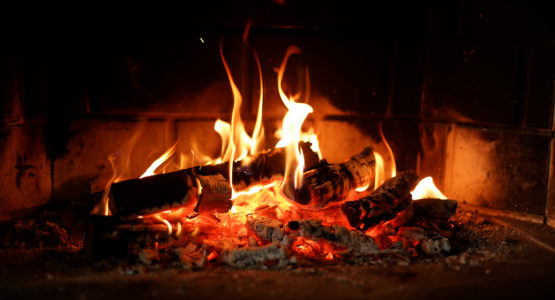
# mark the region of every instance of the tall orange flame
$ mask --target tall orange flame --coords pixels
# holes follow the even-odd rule
[[[304,121],[309,113],[313,112],[312,108],[309,104],[295,102],[294,98],[290,98],[284,93],[282,85],[283,77],[289,57],[294,54],[302,54],[301,50],[295,46],[290,46],[287,50],[278,72],[278,91],[282,101],[288,110],[283,120],[282,127],[283,138],[277,143],[276,147],[286,147],[286,162],[284,178],[282,185],[284,187],[292,182],[295,189],[302,185],[304,164],[304,159],[303,154],[298,144],[301,139],[301,128]]]
[[[255,125],[253,132],[251,144],[251,154],[255,154],[259,152],[261,144],[264,138],[264,129],[262,125],[262,118],[263,104],[264,92],[263,83],[262,70],[260,62],[259,57],[256,51],[253,51],[259,74],[259,78],[260,90],[258,107],[256,120]]]
[[[390,175],[389,179],[396,176],[396,164],[394,155],[392,150],[383,132],[382,123],[381,121],[378,126],[379,132],[382,139],[387,150],[389,155],[390,161],[389,170],[390,168]]]
[[[157,168],[161,166],[165,161],[175,153],[176,149],[177,143],[176,143],[165,152],[149,166],[149,168],[138,178],[142,178],[154,175]]]

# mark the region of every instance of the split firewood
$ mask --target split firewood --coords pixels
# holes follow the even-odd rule
[[[419,179],[417,175],[411,170],[398,173],[396,177],[391,178],[387,180],[379,187],[368,196],[354,201],[348,201],[342,204],[341,210],[348,220],[350,225],[356,228],[364,231],[383,220],[389,220],[393,218],[401,211],[409,206],[412,198],[410,192],[416,185]]]
[[[324,206],[328,203],[334,201],[340,201],[345,199],[349,193],[359,187],[368,186],[373,188],[375,173],[375,158],[371,147],[366,147],[362,152],[354,156],[344,163],[336,164],[329,164],[324,161],[315,168],[307,171],[303,174],[303,187],[294,191],[285,191],[285,194],[290,198],[301,204],[307,204],[311,203],[316,206]]]
[[[188,206],[196,212],[208,211],[227,212],[231,207],[231,187],[229,183],[229,163],[223,163],[218,165],[200,166],[169,173],[155,175],[139,179],[132,179],[112,184],[110,191],[110,208],[113,214],[127,217],[150,214],[178,207]],[[277,148],[270,151],[263,152],[256,155],[234,163],[233,170],[233,186],[237,191],[283,175],[285,166],[285,148]],[[300,146],[305,157],[305,169],[314,168],[318,162],[318,156],[310,148],[310,143],[302,142]]]
[[[350,230],[343,226],[337,225],[330,226],[322,225],[322,220],[299,220],[297,221],[290,221],[288,224],[289,234],[291,239],[295,236],[299,236],[318,241],[319,240],[324,240],[335,246],[346,249],[354,256],[369,256],[379,254],[379,249],[373,238],[359,231],[354,230]]]
[[[182,170],[169,173],[156,175],[139,179],[133,179],[112,184],[110,191],[110,207],[113,214],[125,217],[133,217],[139,215],[144,215],[180,207],[189,206],[192,210],[194,206],[197,210],[201,207],[196,203],[203,199],[207,199],[208,207],[214,211],[227,211],[231,206],[230,200],[231,196],[231,188],[223,176],[219,174],[204,176],[199,176],[191,170]]]
[[[457,207],[457,201],[454,200],[426,198],[413,201],[414,206],[415,214],[427,217],[433,219],[448,219],[452,217],[456,213]]]

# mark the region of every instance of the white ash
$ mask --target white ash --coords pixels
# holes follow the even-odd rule
[[[261,216],[250,216],[247,220],[246,224],[248,231],[252,233],[260,240],[264,242],[277,242],[283,245],[289,245],[289,240],[288,236],[284,233],[284,225],[280,221],[273,219]]]
[[[322,225],[322,220],[301,220],[297,221],[291,221],[288,225],[291,230],[291,235],[296,235],[312,239],[314,240],[323,239],[330,243],[340,247],[344,247],[351,251],[351,254],[355,256],[367,256],[379,254],[379,249],[373,238],[357,230],[350,230],[343,226],[338,225],[328,226]]]
[[[414,241],[418,243],[423,252],[428,255],[435,255],[443,253],[447,253],[451,251],[451,246],[449,241],[447,238],[437,234],[434,234],[430,236],[427,235],[425,230],[421,228],[405,227],[400,227],[398,233],[402,237],[410,241]]]
[[[281,267],[283,267],[290,263],[295,262],[290,260],[284,248],[278,243],[273,243],[268,245],[254,248],[241,248],[230,250],[222,256],[224,262],[225,262],[231,266],[239,268],[243,268],[261,266],[271,263],[274,263]]]

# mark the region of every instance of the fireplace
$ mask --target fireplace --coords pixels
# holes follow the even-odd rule
[[[427,296],[434,289],[421,287],[448,278],[442,288],[452,296],[467,286],[448,284],[460,280],[477,287],[482,297],[498,293],[516,296],[512,283],[534,280],[532,297],[545,292],[552,271],[555,248],[555,180],[553,176],[555,56],[551,18],[546,7],[520,3],[436,3],[428,1],[406,5],[398,3],[376,4],[280,1],[253,3],[222,3],[194,4],[166,1],[160,4],[77,4],[69,14],[62,13],[67,6],[12,4],[2,61],[9,74],[2,78],[2,126],[0,148],[2,164],[0,210],[5,260],[22,259],[40,274],[50,264],[79,262],[79,268],[60,268],[43,274],[54,283],[35,282],[36,291],[23,291],[20,285],[2,287],[2,292],[34,297],[43,289],[55,296],[56,285],[68,288],[68,295],[102,295],[67,281],[67,273],[80,275],[93,286],[105,286],[96,276],[137,276],[159,287],[132,290],[136,283],[106,288],[116,293],[178,295],[180,288],[160,282],[160,277],[181,276],[199,283],[199,289],[186,284],[188,293],[214,297],[240,288],[252,296],[265,290],[270,296],[285,297],[294,287],[331,295],[351,284],[358,298],[364,294],[401,296],[401,292],[382,287],[407,284],[410,295]],[[436,230],[444,233],[449,224],[463,229],[452,238],[445,234],[449,247],[439,237],[425,241],[445,250],[426,254],[421,244],[408,256],[374,254],[371,260],[347,260],[336,225],[349,230],[360,241],[371,235],[382,252],[392,246],[380,239],[387,222],[397,221],[406,208],[391,204],[385,210],[393,216],[376,218],[353,217],[344,204],[366,197],[395,174],[411,178],[402,201],[420,179],[430,176],[439,190],[458,205],[458,212]],[[183,231],[208,230],[206,223],[223,224],[227,213],[241,207],[234,196],[257,186],[278,198],[249,209],[274,212],[250,215],[241,224],[249,234],[241,248],[263,248],[270,257],[257,266],[234,264],[217,247],[180,245],[167,256],[163,244]],[[351,194],[316,200],[303,201],[299,186],[311,180],[305,171],[332,172],[345,186],[346,161],[372,160],[371,177],[350,184]],[[253,181],[254,163],[231,167],[244,173],[227,172],[229,159],[269,163],[279,151],[281,180]],[[294,104],[310,104],[305,120],[291,125],[303,128],[295,143],[312,143],[299,148],[275,147],[287,137],[285,119]],[[190,177],[189,187],[199,194],[195,201],[174,204],[173,180],[185,180]],[[267,230],[292,238],[288,245],[294,250],[285,263]],[[203,218],[204,227],[191,228],[160,213],[179,210],[188,221]],[[298,286],[259,269],[268,268],[307,283]],[[319,212],[281,219],[277,214],[295,211],[297,206]],[[28,281],[30,275],[7,262],[7,268],[17,280]],[[244,126],[252,144],[240,146],[238,126]],[[406,255],[410,238],[395,229]],[[253,288],[248,284],[250,276],[268,280]],[[304,175],[297,176],[300,156],[304,159]],[[176,271],[176,266],[194,269],[200,273]],[[224,192],[215,192],[217,186],[232,182]],[[210,285],[223,285],[222,292],[210,291]],[[328,182],[337,189],[338,179],[319,179]],[[504,272],[521,272],[516,278],[504,276]],[[287,157],[296,161],[287,172]],[[429,227],[415,221],[409,228]],[[210,171],[216,164],[220,178]],[[427,271],[437,279],[422,278]],[[524,258],[523,267],[512,262]],[[157,167],[152,164],[166,154]],[[247,156],[236,154],[243,147]],[[290,263],[291,256],[302,260]],[[247,184],[240,176],[250,176]]]

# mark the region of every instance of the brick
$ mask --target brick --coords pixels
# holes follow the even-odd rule
[[[419,125],[421,149],[418,154],[418,167],[417,172],[419,176],[424,177],[431,176],[433,179],[435,184],[440,190],[444,190],[444,181],[447,152],[447,138],[449,134],[453,129],[453,125],[438,123],[424,123],[424,122]]]
[[[140,113],[197,115],[202,114],[224,114],[230,112],[233,104],[232,94],[220,56],[219,49],[220,37],[214,34],[188,34],[183,36],[151,37],[144,40],[125,40],[112,47],[100,47],[92,73],[92,98],[99,112],[110,114],[135,114]],[[242,69],[241,60],[241,36],[225,36],[223,40],[224,53],[236,80],[237,85],[241,88],[240,73]]]
[[[377,121],[373,120],[356,118],[347,120],[326,120],[318,123],[315,125],[319,138],[320,148],[324,157],[331,163],[339,163],[345,161],[350,157],[357,154],[365,147],[371,145],[377,145],[379,141],[379,136],[377,133]],[[382,152],[386,153],[386,149],[380,149],[380,153]]]
[[[311,97],[309,102],[317,111],[322,112],[320,102],[329,102],[335,109],[331,108],[333,115],[340,111],[353,113],[370,114],[383,114],[387,107],[387,93],[389,60],[385,42],[356,37],[320,36],[301,36],[263,35],[252,35],[252,45],[259,53],[262,65],[264,77],[267,112],[281,114],[284,109],[278,94],[276,70],[280,65],[288,46],[296,45],[303,51],[303,55],[291,57],[284,78],[284,87],[291,89],[290,94],[300,91],[305,92],[305,69],[308,65],[310,77]],[[258,83],[253,84],[257,90]]]
[[[16,37],[13,35],[4,34],[2,37],[5,42],[5,47],[0,48],[0,66],[4,71],[0,76],[0,97],[4,100],[0,104],[0,115],[2,119],[0,124],[13,125],[21,123],[24,119],[23,86],[23,62]]]
[[[318,134],[321,149],[324,157],[330,162],[341,162],[358,153],[365,147],[371,145],[387,161],[389,161],[389,153],[380,136],[378,126],[380,120],[376,118],[371,118],[361,117],[359,118],[349,117],[334,120],[330,119],[316,122],[314,126]],[[383,131],[386,139],[392,149],[398,170],[416,169],[417,155],[419,148],[419,141],[418,126],[414,121],[400,120],[388,120],[383,122]]]
[[[422,91],[424,60],[424,42],[418,41],[412,41],[402,40],[394,43],[395,50],[393,59],[392,82],[390,89],[391,113],[394,115],[418,115],[420,112],[420,107],[422,95]]]
[[[530,134],[508,131],[481,129],[458,127],[448,135],[448,154],[446,162],[445,185],[445,193],[448,197],[476,205],[506,210],[539,215],[544,215],[548,173],[550,137],[545,135]]]
[[[530,75],[527,94],[528,97],[526,123],[529,127],[533,127],[550,129],[553,123],[553,119],[555,80],[555,47],[536,47],[531,50]]]
[[[438,119],[447,121],[480,122],[514,125],[518,122],[516,117],[519,113],[520,102],[518,74],[519,49],[515,46],[488,44],[470,44],[446,43],[431,43],[428,55],[427,69],[423,89],[423,106],[422,113],[425,118]]]
[[[73,122],[70,127],[71,137],[66,145],[68,152],[62,157],[54,160],[53,180],[54,198],[58,200],[77,200],[88,199],[89,193],[89,182],[98,177],[108,180],[113,173],[108,157],[113,154],[117,158],[116,166],[123,179],[139,177],[152,162],[171,146],[174,138],[168,138],[168,125],[161,121],[140,122],[132,121],[94,120],[79,120]]]
[[[50,200],[51,192],[50,167],[50,161],[46,155],[45,143],[43,137],[45,136],[43,131],[44,125],[38,122],[28,123],[29,122],[16,126],[4,127],[0,129],[0,163],[2,167],[0,170],[0,204],[0,215],[5,215],[11,212],[36,207],[45,204]]]
[[[552,139],[551,142],[550,166],[549,173],[549,178],[547,198],[546,208],[546,212],[547,222],[550,226],[555,227],[555,139]]]
[[[541,40],[552,39],[552,29],[555,25],[551,13],[552,9],[549,2],[509,1],[482,1],[472,0],[459,3],[458,32],[460,37],[468,39],[491,40],[514,40],[518,41]]]

